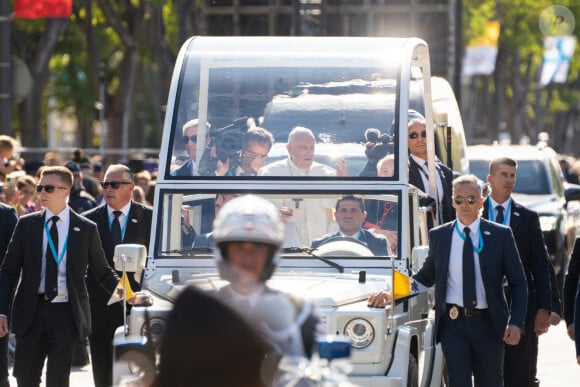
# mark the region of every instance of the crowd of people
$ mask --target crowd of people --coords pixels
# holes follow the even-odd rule
[[[46,359],[46,386],[68,386],[71,365],[83,366],[89,363],[88,347],[95,386],[112,386],[113,331],[123,323],[123,309],[120,303],[108,304],[112,294],[120,293],[119,272],[114,271],[113,256],[115,245],[122,243],[148,244],[152,218],[152,177],[148,171],[135,172],[123,164],[111,164],[105,168],[98,159],[89,159],[79,149],[68,157],[55,152],[46,153],[42,161],[28,161],[14,156],[15,142],[10,136],[0,135],[0,186],[2,190],[0,198],[0,253],[4,259],[0,271],[0,386],[9,386],[7,356],[8,332],[14,333],[17,343],[14,355],[14,374],[19,386],[38,386]],[[139,284],[130,278],[132,289],[139,291]]]
[[[112,341],[115,328],[123,323],[123,309],[120,304],[107,305],[112,293],[118,292],[119,273],[112,269],[115,245],[122,243],[148,244],[151,227],[155,176],[146,170],[134,171],[122,164],[103,165],[99,159],[90,159],[78,151],[65,160],[61,154],[48,151],[42,162],[30,162],[14,157],[14,139],[0,135],[0,178],[2,185],[0,212],[0,254],[5,257],[0,270],[0,387],[8,385],[7,342],[9,328],[17,337],[14,372],[20,386],[38,386],[46,358],[47,386],[66,386],[75,354],[85,348],[88,337],[95,387],[112,385]],[[451,386],[479,385],[484,386],[537,386],[538,337],[559,323],[563,314],[571,340],[576,339],[578,361],[580,365],[580,238],[575,242],[562,299],[544,242],[538,215],[512,198],[518,163],[507,156],[491,161],[485,185],[471,174],[453,179],[452,171],[441,163],[427,164],[426,120],[414,117],[408,124],[409,182],[425,192],[422,204],[433,207],[438,226],[430,230],[428,258],[412,279],[424,287],[435,286],[435,339],[442,344]],[[192,301],[215,304],[211,310],[223,316],[233,313],[218,305],[231,305],[239,330],[247,336],[247,367],[231,367],[252,385],[268,384],[277,377],[275,364],[283,354],[311,356],[318,317],[309,303],[269,289],[267,282],[278,265],[280,249],[289,241],[315,249],[336,238],[354,238],[376,255],[396,254],[397,232],[388,214],[397,214],[396,206],[349,194],[333,200],[292,197],[273,202],[246,195],[216,194],[214,230],[197,236],[183,213],[183,234],[188,247],[216,249],[216,267],[229,285],[209,297],[187,290],[178,300],[170,321],[176,328],[163,343],[158,385],[177,385],[178,365],[192,367],[191,359],[179,355],[185,342],[176,334],[183,325],[184,312],[177,312],[178,308],[189,308]],[[344,159],[333,167],[314,162],[315,136],[309,128],[296,127],[289,133],[286,159],[264,165],[274,139],[266,129],[255,127],[248,130],[237,158],[217,161],[216,176],[348,176]],[[256,305],[266,302],[268,296],[288,306],[288,322],[293,328],[282,338],[268,326],[268,315]],[[197,119],[183,126],[183,141],[191,159],[172,172],[174,176],[196,175]],[[393,154],[386,155],[374,164],[378,178],[396,174]],[[385,307],[393,296],[382,291],[369,296],[369,307]],[[563,158],[561,164],[569,183],[578,182],[573,160]],[[336,228],[315,221],[327,219],[326,212],[332,209]],[[207,328],[207,321],[190,313],[189,319]],[[238,228],[243,211],[244,222],[253,222],[254,227]],[[264,377],[264,357],[274,361]],[[207,378],[225,377],[218,372],[205,372]],[[138,291],[141,285],[131,279],[131,287]],[[42,244],[28,243],[34,234]],[[211,371],[211,362],[199,359]],[[66,259],[74,252],[75,260]]]

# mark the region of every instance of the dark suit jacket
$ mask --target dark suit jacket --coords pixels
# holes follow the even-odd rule
[[[451,204],[452,192],[453,171],[445,165],[437,161],[435,170],[442,182],[443,192],[443,197],[441,201],[441,209],[443,218],[443,222],[448,222],[455,219],[455,210]],[[415,186],[425,192],[427,192],[427,187],[424,187],[423,181],[421,177],[420,167],[410,155],[409,158],[409,183]]]
[[[550,281],[549,257],[544,244],[544,240],[537,213],[512,200],[512,204],[510,208],[510,227],[514,236],[527,281],[528,289],[528,319],[534,317],[536,313],[539,309],[552,310],[552,299]],[[489,219],[489,200],[485,200],[482,218]]]
[[[364,243],[373,253],[373,254],[382,256],[387,255],[389,251],[388,247],[388,243],[386,237],[372,233],[367,230],[361,229],[361,235],[358,240]],[[340,233],[333,233],[312,241],[311,246],[312,248],[316,248],[333,238],[342,236]]]
[[[0,264],[4,258],[8,245],[10,241],[16,224],[18,219],[15,209],[3,203],[0,203]]]
[[[574,327],[574,335],[575,339],[576,357],[580,356],[580,284],[577,288],[573,311],[572,312],[574,316],[573,323],[575,320]]]
[[[91,276],[87,276],[87,285],[89,292],[93,322],[93,325],[105,323],[109,323],[117,326],[123,323],[122,304],[118,303],[107,306],[109,296],[101,289]],[[123,243],[129,243],[142,244],[148,247],[150,239],[150,234],[152,218],[152,209],[139,203],[131,201],[129,216],[124,236]],[[113,257],[114,253],[108,221],[106,204],[105,204],[82,214],[97,224],[100,237],[107,261],[111,267],[114,267]],[[128,276],[132,289],[136,291],[141,289],[140,285],[135,281],[131,273]],[[119,271],[118,275],[123,275]]]
[[[38,298],[38,290],[41,278],[41,270],[43,257],[42,252],[43,248],[42,244],[44,229],[45,211],[40,211],[20,217],[17,224],[0,271],[0,314],[7,314],[10,302],[10,296],[16,284],[20,280],[19,285],[14,297],[11,319],[11,327],[16,336],[26,334],[35,314]],[[91,319],[89,301],[85,280],[88,266],[90,266],[95,276],[94,280],[110,293],[116,288],[119,278],[107,263],[104,255],[96,225],[91,221],[71,211],[70,215],[69,234],[67,254],[67,273],[66,278],[70,304],[73,314],[79,339],[88,335],[91,330]]]
[[[567,325],[574,323],[574,312],[575,298],[580,276],[580,237],[575,240],[574,248],[571,256],[564,283],[563,294],[564,317]]]
[[[498,340],[502,339],[508,322],[523,329],[527,303],[527,288],[526,281],[513,236],[510,229],[501,225],[481,219],[480,228],[482,235],[484,246],[479,256],[480,267],[488,305],[488,310],[493,330]],[[449,269],[450,250],[455,220],[430,230],[429,247],[429,252],[422,268],[413,278],[428,287],[435,285],[435,326],[437,330],[440,317],[446,312],[446,292]],[[503,290],[503,283],[505,275],[512,289],[511,317]],[[438,334],[437,341],[441,340]]]
[[[189,158],[186,162],[176,169],[170,174],[173,176],[192,176],[192,160]]]

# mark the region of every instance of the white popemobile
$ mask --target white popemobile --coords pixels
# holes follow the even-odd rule
[[[151,350],[159,343],[172,303],[184,287],[192,285],[213,292],[228,284],[219,276],[213,251],[212,226],[215,214],[228,199],[247,192],[275,203],[286,216],[287,228],[311,233],[307,239],[286,237],[277,269],[267,286],[305,298],[317,308],[323,334],[344,336],[351,342],[349,383],[364,386],[445,386],[446,374],[442,353],[433,336],[433,291],[416,292],[409,288],[408,276],[419,270],[427,254],[428,224],[433,222],[432,210],[418,206],[422,192],[408,184],[407,115],[412,108],[434,123],[428,44],[419,39],[327,37],[193,37],[184,44],[176,62],[167,108],[155,196],[153,229],[146,259],[133,259],[135,246],[122,246],[116,255],[142,282],[143,288],[151,294],[152,305],[133,307],[126,327],[117,330],[114,384],[120,384],[148,373],[136,354],[147,336],[149,343],[144,349]],[[337,232],[334,204],[342,195],[362,196],[366,207],[365,232],[390,233],[389,247],[382,255],[375,255],[363,241],[337,234],[315,249],[301,242]],[[261,157],[267,164],[286,161],[300,173],[236,176],[220,173],[224,165],[233,168],[244,157]],[[273,135],[272,159],[242,148],[244,136],[251,126],[261,126]],[[294,127],[308,127],[315,138],[314,150],[288,145],[288,135]],[[197,147],[194,176],[175,176],[171,173],[190,159],[184,146],[195,139]],[[393,154],[396,168],[392,177],[378,177],[372,173],[378,157]],[[367,307],[367,295],[386,288],[394,296],[386,308]],[[182,221],[187,218],[203,244],[183,245]],[[428,158],[434,161],[437,124],[427,129]],[[183,138],[182,125],[194,118],[198,119],[197,135]],[[319,177],[309,169],[314,162],[327,164],[334,172]],[[371,127],[381,132],[381,143],[365,140],[365,131]],[[297,167],[287,153],[303,154],[306,166]],[[274,120],[274,108],[286,107],[284,120]],[[367,161],[373,163],[364,175],[361,171]],[[290,105],[295,113],[287,113]]]

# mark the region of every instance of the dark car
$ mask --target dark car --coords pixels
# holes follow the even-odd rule
[[[557,153],[553,149],[543,145],[534,146],[530,145],[477,145],[468,147],[467,154],[470,164],[470,171],[484,181],[488,173],[489,163],[493,158],[507,156],[516,160],[518,164],[516,178],[516,184],[513,195],[516,200],[538,213],[546,245],[561,289],[569,258],[576,236],[580,230],[580,197],[580,186],[567,183],[564,178],[559,162]]]

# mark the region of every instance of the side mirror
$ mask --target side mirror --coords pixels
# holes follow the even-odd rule
[[[137,273],[143,271],[145,267],[147,251],[145,245],[135,244],[120,244],[115,247],[114,255],[113,259],[116,270]]]
[[[134,273],[134,279],[140,284],[141,274],[145,268],[147,252],[145,245],[135,244],[120,244],[115,247],[113,259],[115,268],[115,270],[123,272],[123,273],[128,272]]]
[[[124,283],[126,276],[126,272],[133,272],[135,279],[139,282],[140,275],[145,268],[146,258],[146,250],[145,246],[138,244],[120,244],[115,247],[114,255],[113,258],[115,269],[122,272],[122,278]],[[126,295],[127,286],[123,286],[123,307],[124,329],[125,336],[128,336],[127,312],[126,299],[127,293]]]

